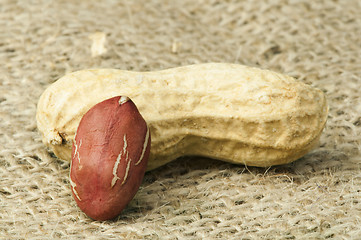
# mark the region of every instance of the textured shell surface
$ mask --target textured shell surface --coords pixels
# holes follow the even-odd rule
[[[287,163],[301,157],[315,146],[325,125],[328,113],[328,109],[325,94],[320,90],[296,80],[289,76],[271,71],[236,64],[220,63],[204,63],[151,72],[139,72],[111,69],[97,69],[83,70],[65,75],[46,89],[39,100],[37,114],[38,128],[42,135],[43,141],[60,159],[71,160],[71,147],[77,127],[82,116],[94,105],[106,99],[119,95],[124,95],[131,98],[148,124],[152,134],[152,146],[147,170],[153,169],[183,155],[199,155],[236,163],[240,163],[255,166],[268,166]]]

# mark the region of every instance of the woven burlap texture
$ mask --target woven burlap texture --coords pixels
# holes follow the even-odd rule
[[[229,1],[204,0],[160,1],[94,1],[58,1],[38,0],[30,1],[0,0],[0,239],[274,239],[359,239],[361,235],[361,156],[361,107],[360,100],[361,76],[361,2],[357,0],[333,1],[329,0],[307,1],[303,0]],[[52,83],[65,74],[76,70],[90,68],[115,68],[141,71],[162,69],[204,62],[230,62],[265,68],[291,75],[324,91],[327,95],[330,109],[328,121],[318,148],[291,164],[264,169],[234,165],[214,160],[195,157],[183,158],[147,173],[137,195],[120,216],[113,221],[98,222],[90,219],[80,211],[71,195],[69,180],[69,163],[58,159],[44,147],[37,129],[35,117],[37,102],[42,92]],[[104,47],[92,52],[92,44],[96,32],[105,34]]]

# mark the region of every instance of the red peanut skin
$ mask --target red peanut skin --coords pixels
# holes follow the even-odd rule
[[[78,127],[72,151],[72,158],[70,174],[70,178],[72,194],[77,204],[81,210],[91,218],[95,220],[109,220],[117,217],[130,201],[131,201],[138,190],[144,176],[148,160],[150,149],[150,134],[146,123],[135,105],[130,99],[124,103],[119,104],[120,96],[109,99],[97,104],[88,111],[82,118]],[[143,156],[141,161],[136,165],[142,156]],[[114,175],[114,169],[116,169],[116,175]]]

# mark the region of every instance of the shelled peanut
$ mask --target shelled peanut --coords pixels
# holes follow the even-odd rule
[[[119,215],[126,206],[132,199],[138,190],[144,176],[149,155],[150,145],[150,133],[146,123],[131,100],[125,96],[117,96],[101,102],[92,107],[82,118],[77,130],[73,146],[70,174],[70,183],[73,196],[80,209],[90,217],[96,220],[107,220],[112,219]]]

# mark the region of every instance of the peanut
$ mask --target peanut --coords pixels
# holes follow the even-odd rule
[[[119,95],[126,95],[132,99],[147,122],[152,134],[152,147],[147,169],[150,170],[163,165],[183,155],[200,155],[229,162],[263,167],[291,162],[303,156],[315,146],[325,125],[328,113],[326,98],[322,91],[300,82],[289,76],[274,72],[235,64],[219,63],[208,63],[187,66],[152,72],[136,72],[112,69],[103,69],[83,70],[68,74],[51,85],[42,95],[39,101],[37,115],[38,128],[42,134],[43,141],[59,158],[69,160],[76,129],[82,116],[93,105],[105,99]]]
[[[117,96],[106,100],[97,104],[88,111],[81,119],[73,144],[70,178],[71,187],[74,199],[82,211],[95,220],[106,220],[114,218],[121,213],[121,212],[132,199],[136,193],[142,181],[148,161],[150,146],[150,133],[146,123],[131,100],[125,96],[121,97]]]

